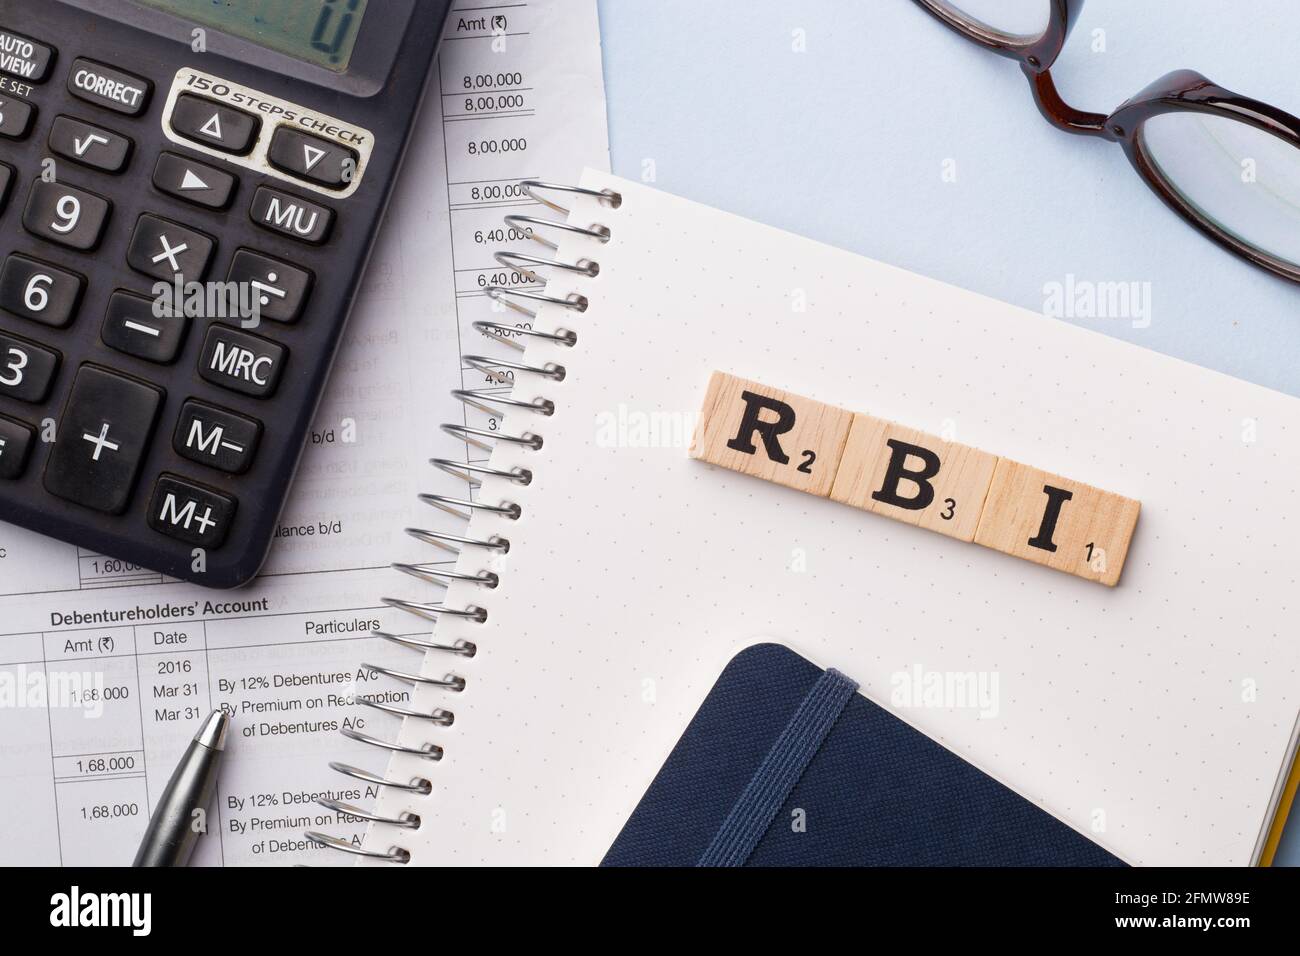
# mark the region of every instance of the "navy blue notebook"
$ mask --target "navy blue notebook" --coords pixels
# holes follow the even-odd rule
[[[605,857],[603,866],[855,865],[1124,866],[1118,858],[856,692],[856,684],[834,670],[824,671],[782,645],[762,644],[745,649],[730,662]]]

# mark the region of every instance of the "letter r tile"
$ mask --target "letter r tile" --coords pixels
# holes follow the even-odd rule
[[[852,412],[720,372],[714,372],[710,379],[701,415],[690,449],[691,457],[822,497],[829,496],[853,417]]]
[[[1006,459],[999,459],[974,541],[978,544],[1110,586],[1118,584],[1140,510],[1140,502]]]
[[[854,419],[831,495],[831,499],[968,542],[974,539],[988,489],[992,481],[998,456],[860,413]]]

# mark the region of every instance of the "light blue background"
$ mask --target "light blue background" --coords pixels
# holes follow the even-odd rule
[[[1300,393],[1300,289],[1243,264],[1184,225],[1135,175],[1118,145],[1060,133],[1041,119],[1017,65],[962,41],[904,0],[600,0],[613,170],[639,180],[650,163],[659,188],[1036,310],[1044,308],[1044,284],[1067,279],[1150,282],[1151,326],[1137,329],[1128,319],[1087,320],[1078,323],[1296,396]],[[1053,74],[1067,103],[1105,113],[1167,71],[1190,67],[1226,87],[1300,114],[1296,69],[1300,16],[1292,0],[1090,0]],[[1277,861],[1300,866],[1300,819],[1293,818]],[[956,182],[942,181],[944,160],[955,160]],[[795,30],[803,30],[807,52],[793,51]],[[1104,30],[1105,52],[1093,51],[1095,30]]]

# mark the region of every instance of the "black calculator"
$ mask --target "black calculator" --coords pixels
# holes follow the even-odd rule
[[[0,0],[0,519],[184,580],[223,589],[250,581],[264,562],[430,77],[450,0]]]

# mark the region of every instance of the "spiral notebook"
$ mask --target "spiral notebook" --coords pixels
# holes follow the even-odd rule
[[[418,865],[599,863],[728,660],[759,638],[783,643],[819,666],[854,675],[864,695],[1118,857],[1131,864],[1248,864],[1268,859],[1287,795],[1300,707],[1300,647],[1293,626],[1300,555],[1284,503],[1300,499],[1300,400],[591,170],[577,193],[533,190],[571,211],[563,228],[511,220],[523,244],[500,258],[522,281],[488,293],[499,308],[480,323],[467,366],[483,370],[483,388],[466,390],[467,414],[450,429],[474,443],[463,465],[482,484],[472,500],[435,490],[431,503],[473,512],[468,529],[425,539],[461,550],[457,565],[429,565],[427,594],[408,587],[406,608],[437,622],[431,632],[411,627],[410,692],[384,698],[364,731],[398,752],[365,768],[380,793],[362,852]],[[902,422],[1142,500],[1143,514],[1119,587],[1113,589],[691,459],[687,451],[710,371],[721,368],[838,406]],[[956,676],[997,685],[984,707],[921,691]]]

